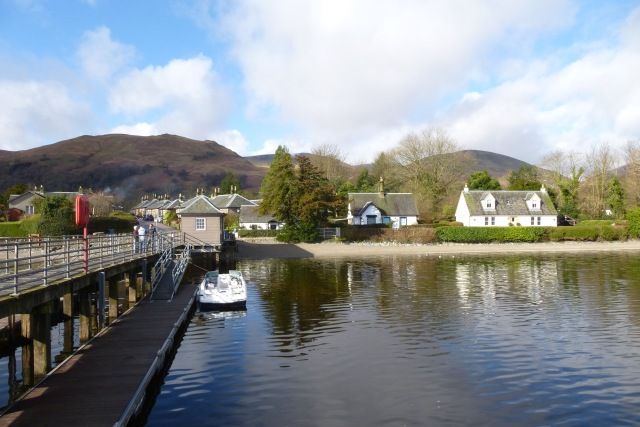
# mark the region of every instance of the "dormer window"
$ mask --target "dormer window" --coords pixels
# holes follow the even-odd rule
[[[486,203],[486,207],[489,208],[493,207],[492,206],[492,202],[491,201],[487,201]]]
[[[532,202],[532,208],[535,209],[537,208],[537,204],[536,202]]]

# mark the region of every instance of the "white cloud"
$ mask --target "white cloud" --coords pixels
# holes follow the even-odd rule
[[[310,152],[313,145],[307,142],[292,138],[271,138],[273,139],[268,139],[263,142],[263,146],[257,150],[253,151],[251,155],[273,154],[279,146],[284,146],[293,154],[306,152]]]
[[[604,45],[600,44],[588,50],[575,60],[559,68],[552,68],[552,57],[544,66],[534,67],[530,71],[496,86],[481,94],[465,95],[457,106],[443,119],[459,142],[470,147],[506,153],[531,161],[538,161],[543,154],[558,148],[570,150],[587,150],[591,145],[604,142],[620,147],[627,141],[640,138],[640,81],[637,77],[637,71],[640,67],[640,14],[638,9],[629,18],[621,30],[619,38]]]
[[[130,62],[135,56],[135,48],[112,40],[110,29],[103,26],[91,31],[85,32],[77,52],[77,56],[81,64],[83,69],[88,76],[99,81],[106,81],[115,73]]]
[[[235,129],[227,130],[226,131],[216,132],[210,135],[208,139],[213,140],[231,150],[243,156],[248,154],[248,142],[244,136],[240,131]]]
[[[109,101],[112,111],[134,117],[141,117],[146,124],[148,130],[152,128],[161,133],[173,133],[193,138],[204,139],[220,129],[221,123],[229,109],[229,99],[226,88],[222,84],[214,70],[212,60],[202,55],[189,59],[174,59],[164,66],[149,66],[143,69],[135,69],[118,80],[112,88],[109,97]],[[149,124],[148,115],[158,115],[159,119]]]
[[[51,143],[60,139],[77,136],[80,123],[86,124],[91,118],[87,107],[74,99],[65,86],[58,82],[48,81],[32,81],[0,80],[0,149],[17,150],[30,148],[46,143]]]
[[[109,133],[129,134],[132,135],[146,136],[157,135],[161,133],[155,126],[156,125],[146,122],[141,122],[131,125],[123,125],[117,126],[109,131]]]
[[[309,135],[320,131],[345,141],[362,131],[371,134],[381,128],[400,125],[426,105],[432,105],[451,90],[464,87],[473,76],[482,76],[487,64],[482,62],[484,55],[497,45],[515,44],[534,32],[557,28],[572,20],[572,7],[565,1],[525,1],[495,0],[483,2],[406,0],[402,1],[325,1],[319,2],[246,0],[238,3],[234,10],[224,18],[222,29],[232,37],[233,51],[243,72],[252,114],[262,114],[275,110],[281,118],[293,123]]]

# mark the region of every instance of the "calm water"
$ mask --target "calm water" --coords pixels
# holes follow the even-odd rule
[[[395,257],[330,261],[290,260],[244,262],[238,266],[250,281],[247,313],[224,316],[213,313],[195,313],[148,420],[149,425],[296,426],[495,425],[640,425],[640,254],[542,257]]]

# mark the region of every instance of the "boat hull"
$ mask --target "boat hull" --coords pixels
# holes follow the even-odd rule
[[[229,303],[216,303],[199,301],[198,305],[200,311],[216,311],[239,310],[246,310],[246,300],[244,301],[240,301]]]

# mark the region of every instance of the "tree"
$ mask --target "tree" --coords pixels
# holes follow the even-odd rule
[[[262,201],[259,210],[261,214],[271,214],[280,221],[286,223],[292,223],[296,221],[297,186],[294,167],[292,158],[287,148],[283,146],[279,146],[276,151],[273,160],[261,186]]]
[[[366,168],[362,168],[358,176],[355,187],[355,191],[362,192],[372,192],[376,190],[376,179],[369,175],[369,170]]]
[[[240,186],[240,182],[238,178],[231,172],[227,172],[220,183],[220,188],[221,194],[231,194],[232,192],[239,193]],[[233,192],[232,190],[233,187]]]
[[[437,129],[428,129],[419,133],[412,133],[406,136],[395,149],[391,151],[391,156],[398,165],[400,177],[406,182],[410,190],[417,194],[426,204],[426,208],[433,214],[440,214],[442,203],[455,186],[453,184],[463,179],[465,161],[460,154],[455,154],[459,149],[457,145],[444,131]]]
[[[348,178],[349,172],[349,168],[345,161],[344,155],[343,154],[338,146],[333,144],[323,144],[314,148],[311,153],[310,159],[313,164],[321,173],[327,179],[332,182],[343,182]]]
[[[516,171],[512,171],[508,178],[509,185],[508,189],[515,191],[539,191],[542,185],[539,179],[537,171],[535,167],[530,165],[523,165]]]
[[[36,211],[40,212],[41,218],[38,227],[38,231],[41,235],[48,236],[56,236],[69,234],[73,234],[77,231],[74,221],[74,210],[73,203],[68,199],[64,197],[57,197],[47,197],[37,202]]]
[[[583,156],[581,154],[573,152],[565,152],[558,150],[546,155],[543,160],[543,166],[552,172],[553,180],[559,191],[558,204],[558,211],[562,214],[575,218],[579,215],[578,198],[582,180],[585,170],[582,160]]]
[[[609,207],[612,211],[616,219],[623,219],[625,214],[624,194],[624,190],[620,181],[617,177],[613,177],[609,183],[608,188],[607,203]]]
[[[474,173],[469,177],[468,188],[472,190],[500,190],[501,188],[500,183],[494,178],[492,178],[486,170],[482,170]]]
[[[399,174],[399,166],[390,153],[383,152],[378,154],[371,168],[371,172],[369,174],[374,184],[374,190],[377,182],[377,178],[384,177],[385,189],[390,192],[395,192],[400,191],[401,187],[403,181]]]
[[[635,206],[640,205],[640,140],[636,141],[630,141],[625,148],[626,175],[625,184],[626,193],[629,198],[630,203]]]
[[[296,157],[298,166],[297,193],[297,214],[299,222],[307,224],[311,224],[315,227],[325,224],[330,212],[334,210],[336,202],[335,190],[331,184],[311,162],[310,158],[300,155]]]
[[[585,191],[582,200],[582,210],[589,213],[592,217],[596,218],[602,216],[607,205],[607,191],[611,177],[611,173],[614,168],[616,163],[616,158],[611,148],[608,144],[604,143],[593,147],[590,152],[586,157],[586,170]]]

